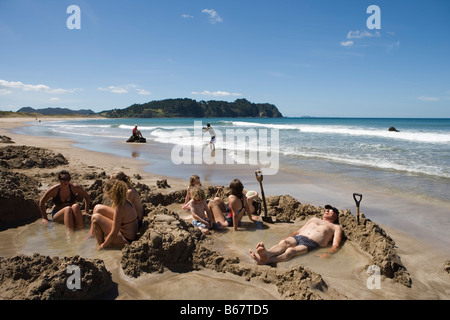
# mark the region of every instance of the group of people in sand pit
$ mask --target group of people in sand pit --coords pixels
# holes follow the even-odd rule
[[[201,183],[200,179],[197,175],[193,175],[190,179],[190,183],[187,189],[187,193],[183,209],[192,211],[193,223],[205,234],[209,234],[209,230],[214,229],[221,229],[225,227],[232,227],[235,232],[239,224],[244,215],[247,214],[250,221],[254,222],[258,221],[258,217],[254,215],[255,211],[254,202],[258,195],[255,191],[245,192],[242,182],[235,178],[230,184],[230,195],[226,205],[220,197],[215,197],[207,203],[205,193],[201,187]],[[324,258],[336,252],[339,248],[342,238],[342,230],[339,224],[339,210],[326,204],[322,220],[315,217],[311,219],[302,227],[284,238],[277,244],[269,249],[261,242],[256,245],[255,251],[249,250],[250,256],[259,264],[270,264],[285,261],[297,255],[309,252],[319,247],[326,247],[331,243],[331,247],[327,253],[320,255]]]
[[[131,185],[129,178],[122,172],[116,172],[111,176],[104,189],[105,195],[109,197],[112,202],[111,206],[100,204],[96,205],[93,210],[89,235],[95,237],[100,249],[111,246],[116,247],[121,247],[135,240],[142,222],[144,210],[139,194]],[[204,234],[209,234],[211,229],[222,229],[230,226],[236,231],[244,215],[248,216],[249,220],[256,223],[259,219],[255,212],[254,202],[259,195],[254,191],[245,192],[242,182],[238,179],[234,179],[230,184],[230,193],[227,204],[220,198],[216,196],[208,201],[200,180],[197,175],[193,175],[190,179],[184,204],[182,208],[191,212],[193,220],[193,225],[198,227]],[[270,264],[285,261],[296,255],[307,253],[319,247],[327,247],[331,242],[331,247],[323,257],[333,254],[338,250],[342,239],[342,230],[339,224],[339,211],[334,207],[326,205],[322,219],[314,217],[299,229],[284,238],[277,244],[269,249],[261,242],[256,245],[255,251],[249,250],[250,256],[259,264]],[[83,228],[83,214],[80,206],[77,202],[77,196],[83,197],[85,204],[85,215],[89,215],[90,201],[90,196],[82,187],[71,183],[70,173],[62,170],[58,175],[59,184],[53,186],[47,190],[41,198],[39,204],[44,225],[48,223],[46,208],[47,203],[51,198],[54,204],[51,214],[53,221],[62,223],[70,230]]]

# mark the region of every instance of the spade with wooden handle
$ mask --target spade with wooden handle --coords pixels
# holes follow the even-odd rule
[[[355,201],[357,210],[357,221],[358,225],[360,221],[360,213],[359,209],[360,203],[362,199],[362,194],[357,193],[353,193],[353,197]]]
[[[272,217],[267,216],[267,207],[264,192],[262,184],[263,178],[263,176],[261,170],[257,170],[256,172],[255,170],[256,179],[260,184],[261,192],[263,201],[264,209],[264,215],[262,218],[264,222],[273,223]]]

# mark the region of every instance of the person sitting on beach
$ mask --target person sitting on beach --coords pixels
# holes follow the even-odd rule
[[[141,133],[138,129],[138,127],[136,124],[132,131],[132,135],[137,139],[144,138]]]
[[[58,175],[59,184],[53,186],[46,191],[39,201],[39,205],[42,217],[42,221],[44,224],[48,223],[48,219],[46,209],[46,203],[52,198],[54,205],[51,212],[53,221],[64,224],[67,229],[73,230],[74,228],[81,229],[83,226],[83,215],[81,210],[81,206],[77,203],[77,195],[84,197],[85,207],[85,215],[89,215],[90,199],[89,194],[81,187],[71,183],[71,177],[69,172],[63,169]]]
[[[221,198],[215,197],[214,200],[209,202],[208,205],[213,214],[214,220],[218,223],[223,227],[233,227],[235,232],[241,220],[246,212],[250,220],[254,222],[258,221],[258,217],[252,216],[248,202],[246,197],[243,192],[244,188],[242,182],[238,179],[234,179],[230,184],[231,194],[228,198],[229,202],[228,205],[225,205]]]
[[[110,179],[116,179],[122,181],[126,183],[128,188],[127,193],[127,200],[129,200],[133,205],[136,211],[138,218],[138,220],[139,228],[142,224],[143,217],[144,211],[144,209],[140,195],[138,192],[131,184],[130,178],[123,172],[121,171],[117,171],[119,172],[114,172],[110,177]]]
[[[91,224],[91,230],[90,235],[95,235],[99,246],[99,250],[107,247],[111,245],[122,248],[125,244],[129,244],[137,238],[138,226],[138,217],[135,209],[131,202],[127,198],[127,186],[125,182],[114,179],[108,182],[104,190],[107,196],[111,199],[113,203],[112,207],[100,204],[95,206],[93,212]]]
[[[338,209],[326,204],[323,218],[321,219],[315,217],[309,220],[303,227],[284,238],[276,245],[267,250],[262,242],[258,243],[256,247],[256,253],[249,249],[251,257],[259,264],[269,264],[286,261],[294,256],[309,252],[319,247],[327,247],[331,241],[332,245],[327,254],[322,255],[323,258],[334,253],[338,250],[342,239],[342,230],[339,224]]]
[[[197,175],[192,175],[190,178],[189,185],[187,189],[186,197],[185,198],[185,202],[182,208],[185,210],[189,210],[188,202],[191,200],[191,189],[196,186],[201,186],[201,184],[200,177]]]
[[[206,198],[204,190],[200,186],[196,186],[191,189],[192,198],[187,205],[189,207],[192,214],[193,220],[192,224],[200,229],[203,234],[210,234],[209,230],[216,226],[221,229],[221,224],[214,224],[213,215],[206,202]]]

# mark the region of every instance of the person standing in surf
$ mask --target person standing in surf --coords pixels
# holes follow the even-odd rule
[[[209,122],[206,127],[203,127],[203,132],[209,132],[211,136],[211,139],[209,143],[211,149],[214,150],[215,150],[216,135],[214,129],[210,126]]]

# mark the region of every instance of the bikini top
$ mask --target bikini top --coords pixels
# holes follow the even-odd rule
[[[53,199],[53,203],[58,207],[64,205],[72,205],[76,203],[76,196],[73,192],[69,184],[70,196],[70,197],[68,201],[63,201],[61,198],[60,192],[60,188],[58,188],[58,190],[57,194]]]
[[[228,213],[227,218],[231,218],[233,213],[230,205],[228,203],[227,205],[227,211],[229,211],[229,215]],[[244,208],[245,210],[244,206],[244,202],[242,198],[238,198],[241,200],[241,205],[242,203],[241,209],[238,210],[237,214],[241,214],[240,213]]]

